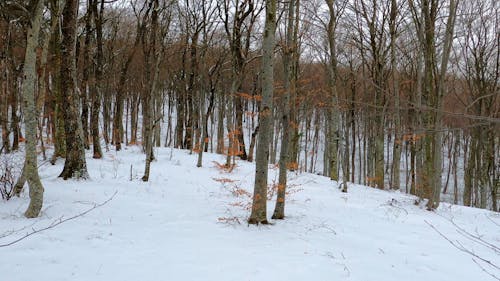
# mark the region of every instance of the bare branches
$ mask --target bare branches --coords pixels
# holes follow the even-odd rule
[[[29,8],[24,5],[18,1],[7,0],[6,2],[0,3],[0,7],[2,11],[6,11],[10,16],[18,17],[29,18],[31,13],[30,14]]]

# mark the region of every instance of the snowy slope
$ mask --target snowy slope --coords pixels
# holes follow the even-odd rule
[[[495,280],[500,277],[500,215],[488,211],[445,204],[436,212],[429,212],[413,204],[415,198],[398,192],[381,191],[351,184],[348,193],[341,193],[329,179],[311,174],[289,174],[291,187],[286,209],[287,219],[268,226],[247,226],[246,219],[253,185],[254,165],[242,161],[230,172],[219,169],[214,161],[224,162],[223,156],[205,154],[203,168],[195,168],[196,156],[185,151],[163,148],[156,151],[158,161],[153,163],[149,183],[140,182],[145,158],[135,146],[124,151],[106,153],[103,160],[87,159],[92,179],[87,181],[64,181],[56,177],[62,169],[62,160],[54,166],[44,165],[40,170],[45,189],[45,203],[41,217],[33,220],[24,219],[23,212],[28,204],[27,191],[21,197],[0,203],[0,244],[6,244],[30,232],[78,214],[113,197],[110,201],[86,214],[29,237],[8,247],[0,247],[0,281],[38,281],[79,280],[85,281],[166,280],[356,280],[362,281],[381,280]],[[277,179],[277,170],[271,166],[270,183]],[[269,218],[275,203],[269,200]]]

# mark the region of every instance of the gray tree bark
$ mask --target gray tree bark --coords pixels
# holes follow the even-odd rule
[[[267,191],[269,151],[269,145],[272,132],[273,96],[274,71],[273,58],[275,40],[276,22],[276,0],[268,0],[266,3],[266,13],[265,28],[263,36],[262,76],[262,92],[263,96],[259,116],[259,121],[260,131],[258,137],[258,141],[256,155],[256,164],[255,181],[251,215],[248,220],[248,224],[268,224],[267,217]]]
[[[339,154],[338,156],[340,138],[340,134],[339,130],[340,126],[340,117],[338,101],[337,82],[337,63],[336,40],[336,34],[337,14],[335,6],[335,0],[326,0],[329,12],[329,20],[327,28],[327,32],[329,47],[329,57],[328,72],[329,76],[328,83],[330,98],[331,103],[328,110],[328,118],[327,122],[329,126],[328,133],[326,134],[328,138],[329,162],[329,170],[330,180],[339,181]]]
[[[295,91],[295,84],[293,72],[293,54],[296,50],[296,42],[294,42],[294,29],[295,7],[296,3],[298,5],[295,0],[290,0],[288,6],[288,16],[286,40],[286,46],[284,46],[283,55],[284,73],[285,79],[284,83],[285,95],[283,102],[283,106],[281,119],[281,123],[283,130],[280,149],[279,168],[279,174],[276,204],[272,219],[284,219],[285,215],[285,201],[287,182],[287,174],[290,157],[289,153],[290,145],[290,136],[293,132],[293,131],[290,121],[290,102],[291,92]]]
[[[145,66],[146,70],[145,73],[148,83],[144,92],[142,101],[143,105],[143,147],[146,155],[145,164],[145,171],[142,180],[149,181],[151,163],[154,159],[153,150],[153,133],[154,119],[153,111],[155,94],[158,89],[159,64],[160,64],[162,53],[162,49],[157,46],[158,35],[159,13],[159,0],[151,0],[150,5],[154,5],[151,14],[151,21],[150,34],[143,33],[143,46]],[[145,45],[148,39],[149,39],[148,45]],[[146,38],[147,35],[150,38]]]
[[[102,151],[100,143],[99,128],[99,116],[101,105],[101,98],[103,85],[103,70],[104,64],[103,41],[103,26],[104,0],[90,0],[90,3],[92,11],[92,15],[94,19],[96,36],[96,44],[97,50],[95,57],[96,68],[94,73],[95,77],[95,85],[92,89],[91,98],[91,132],[93,147],[93,158],[98,159],[102,158]]]
[[[30,16],[30,21],[27,33],[27,41],[23,73],[23,78],[22,90],[25,116],[26,136],[26,150],[25,165],[23,170],[23,174],[26,178],[28,182],[29,188],[30,203],[25,213],[26,218],[33,218],[38,217],[43,203],[43,194],[44,190],[38,172],[36,146],[37,138],[37,129],[38,119],[35,98],[35,84],[37,79],[36,64],[37,58],[36,54],[43,11],[43,0],[34,0],[30,2],[32,13]]]

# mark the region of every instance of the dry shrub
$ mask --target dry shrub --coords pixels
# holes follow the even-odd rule
[[[5,155],[0,155],[0,193],[3,200],[9,200],[14,194],[14,188],[18,177],[21,171],[21,167],[17,163],[12,155],[8,154],[3,154]]]
[[[229,190],[233,196],[238,197],[246,197],[251,198],[252,194],[239,186],[237,183],[239,181],[226,178],[211,178],[215,181],[221,183],[223,188],[225,188],[229,189]],[[227,184],[231,184],[230,188]]]
[[[250,211],[252,207],[252,204],[250,200],[245,201],[247,202],[237,201],[239,202],[235,202],[228,204],[232,207],[237,207],[246,211]]]
[[[212,163],[214,163],[216,168],[220,171],[222,172],[231,173],[236,166],[236,164],[235,164],[228,166],[226,164],[222,164],[216,161],[212,161]]]
[[[221,183],[222,187],[230,192],[232,196],[239,199],[239,201],[231,203],[228,204],[232,207],[238,207],[242,209],[247,211],[251,209],[252,193],[248,191],[243,188],[238,184],[238,180],[235,180],[227,178],[211,178],[215,181]]]
[[[219,217],[218,220],[219,223],[223,223],[232,225],[237,224],[241,224],[241,223],[238,217],[234,216],[235,217]]]
[[[267,198],[268,200],[272,200],[272,199],[277,192],[280,187],[279,183],[274,180],[273,181],[270,185],[269,183],[267,193]],[[286,196],[288,196],[299,192],[303,190],[304,189],[299,187],[301,186],[297,184],[287,184],[286,193],[285,191]]]
[[[211,178],[215,181],[224,184],[222,185],[229,183],[233,183],[237,181],[235,180],[234,180],[227,178]]]

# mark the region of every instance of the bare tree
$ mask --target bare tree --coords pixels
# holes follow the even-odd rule
[[[465,33],[459,42],[460,67],[461,71],[465,77],[468,93],[464,101],[466,112],[479,117],[499,117],[498,110],[495,106],[499,98],[500,58],[499,34],[500,24],[498,16],[499,10],[495,8],[495,3],[491,1],[483,1],[479,3],[464,2],[460,11],[461,19],[460,24]],[[485,122],[472,119],[468,121],[472,127],[469,134],[471,139],[466,162],[464,181],[463,203],[467,206],[473,206],[484,208],[491,206],[492,210],[498,210],[498,180],[495,184],[495,172],[495,138],[498,138],[498,127],[492,122]]]
[[[245,0],[239,1],[225,0],[221,0],[222,4],[219,13],[220,17],[223,21],[224,27],[229,44],[231,57],[231,81],[230,98],[231,102],[228,109],[228,133],[230,136],[230,142],[237,141],[235,146],[237,151],[228,152],[228,160],[226,164],[229,164],[229,158],[230,154],[238,153],[241,159],[247,160],[247,153],[244,139],[243,120],[243,103],[244,99],[240,94],[241,88],[243,81],[245,68],[249,60],[249,54],[252,34],[254,25],[261,10],[254,0]],[[231,118],[234,110],[234,122]],[[230,143],[229,148],[231,151],[233,144]]]
[[[409,1],[415,23],[418,33],[422,35],[419,37],[424,59],[424,71],[422,93],[422,99],[425,112],[423,115],[423,121],[424,125],[427,130],[423,139],[423,146],[425,153],[425,157],[424,161],[425,165],[423,172],[420,176],[423,187],[425,197],[429,199],[426,207],[430,210],[439,207],[441,188],[441,172],[442,153],[441,149],[442,139],[442,113],[444,89],[448,63],[453,39],[454,39],[454,29],[458,0],[449,0],[447,17],[440,64],[438,64],[438,58],[436,42],[436,24],[439,12],[438,9],[441,3],[437,0],[422,0],[420,12],[416,7],[413,0]]]

